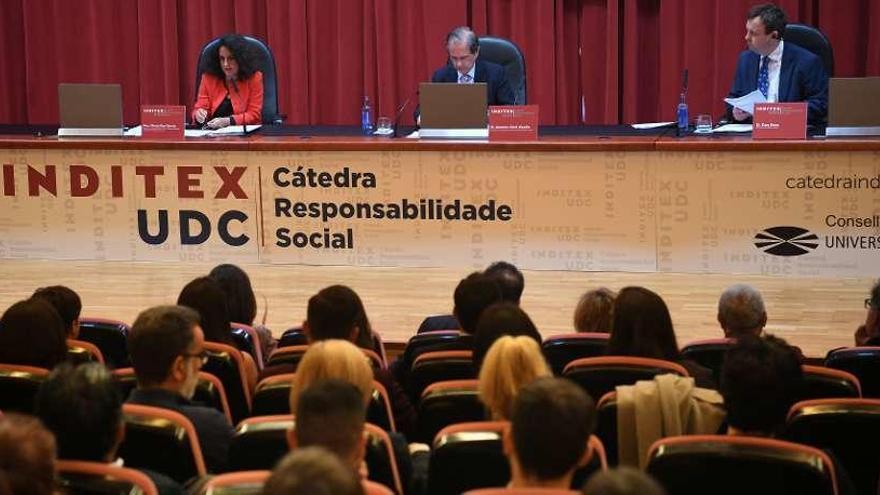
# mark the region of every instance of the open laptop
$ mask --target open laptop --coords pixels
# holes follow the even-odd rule
[[[420,123],[419,138],[488,139],[487,108],[487,83],[462,84],[452,83],[421,83],[419,91],[420,115]]]
[[[830,78],[829,83],[829,102],[828,123],[826,129],[826,136],[873,136],[880,135],[880,77],[867,77],[863,78]]]
[[[62,83],[58,85],[60,126],[58,133],[59,137],[90,137],[123,136],[122,106],[122,93],[120,84],[86,84]]]

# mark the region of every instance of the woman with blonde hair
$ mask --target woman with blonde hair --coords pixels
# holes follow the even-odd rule
[[[366,356],[360,349],[353,344],[344,340],[332,339],[316,342],[311,345],[304,355],[297,368],[291,391],[290,398],[291,412],[296,410],[299,394],[315,382],[328,379],[336,379],[345,381],[353,384],[361,391],[365,404],[369,401],[373,388],[373,373]]]
[[[503,336],[494,342],[485,357],[479,375],[478,389],[480,398],[490,411],[493,420],[501,420],[508,419],[515,399],[520,389],[540,377],[551,376],[551,372],[537,343],[533,338],[526,336]]]

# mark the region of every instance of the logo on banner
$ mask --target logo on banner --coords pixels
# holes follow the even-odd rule
[[[819,237],[815,234],[807,230],[800,227],[790,226],[779,226],[768,228],[756,234],[754,239],[754,243],[757,248],[769,254],[780,256],[798,256],[806,254],[816,249],[819,244]]]

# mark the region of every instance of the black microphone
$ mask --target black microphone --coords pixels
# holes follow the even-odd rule
[[[393,129],[392,138],[398,137],[398,128],[399,122],[402,117],[403,113],[413,98],[419,95],[419,90],[417,89],[413,92],[412,92],[398,109],[393,123]]]

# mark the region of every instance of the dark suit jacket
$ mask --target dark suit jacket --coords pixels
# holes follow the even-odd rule
[[[502,66],[491,62],[484,61],[477,57],[474,81],[480,83],[487,83],[487,101],[488,105],[513,105],[515,101],[515,96],[507,79],[506,74]],[[432,82],[444,82],[453,83],[458,82],[458,74],[455,68],[448,64],[434,72],[432,78]]]
[[[192,422],[198,436],[200,445],[208,472],[213,473],[221,473],[225,471],[228,460],[228,452],[233,433],[232,428],[224,415],[215,409],[199,405],[178,394],[162,389],[143,389],[137,388],[130,393],[127,403],[144,405],[165,408],[179,412]]]
[[[779,102],[795,102],[806,101],[808,105],[808,122],[812,125],[824,125],[827,119],[828,78],[820,58],[811,52],[786,40],[784,44],[779,80],[778,96]],[[728,96],[732,98],[743,96],[757,89],[757,83],[760,59],[760,55],[746,49],[739,56],[733,86]],[[732,121],[732,107],[727,105],[728,116]]]

